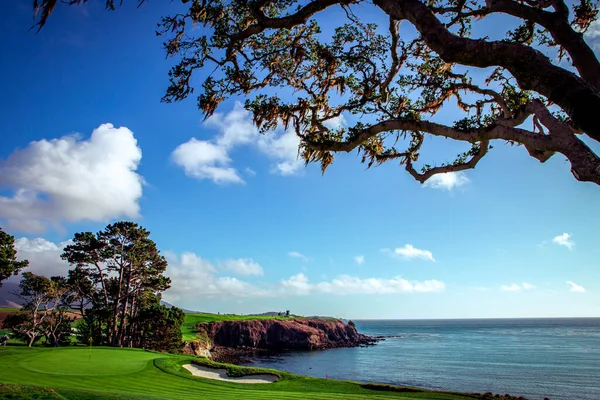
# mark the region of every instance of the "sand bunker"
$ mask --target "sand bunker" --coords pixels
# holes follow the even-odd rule
[[[203,377],[203,378],[240,383],[252,384],[265,383],[272,383],[278,381],[279,379],[276,375],[268,374],[250,375],[246,377],[229,377],[227,374],[225,369],[215,369],[197,365],[195,364],[187,364],[182,366],[189,371],[195,376]]]

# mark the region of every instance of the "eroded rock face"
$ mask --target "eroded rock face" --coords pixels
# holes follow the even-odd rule
[[[266,320],[228,321],[197,324],[197,331],[205,331],[214,346],[237,347],[276,350],[304,350],[325,349],[341,347],[353,347],[374,344],[377,340],[368,336],[358,333],[352,323],[346,324],[338,320],[299,319],[287,320],[273,320]]]
[[[211,357],[211,353],[206,343],[197,341],[190,341],[185,343],[183,350],[182,348],[182,353],[185,354],[198,356],[205,357]]]

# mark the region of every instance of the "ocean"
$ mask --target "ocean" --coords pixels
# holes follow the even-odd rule
[[[371,336],[385,336],[385,340],[372,347],[347,348],[307,352],[291,352],[259,357],[253,360],[251,365],[285,370],[300,374],[324,378],[393,384],[441,390],[468,392],[488,392],[526,397],[533,400],[541,400],[546,397],[552,400],[600,400],[600,318],[561,318],[554,319],[404,320],[354,320],[358,331]]]

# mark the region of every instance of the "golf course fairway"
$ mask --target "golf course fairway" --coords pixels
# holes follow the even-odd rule
[[[0,398],[27,399],[170,399],[217,399],[221,400],[254,399],[413,399],[441,399],[456,400],[480,397],[475,395],[434,392],[409,388],[392,391],[380,387],[376,390],[363,387],[357,383],[313,378],[275,371],[282,379],[276,383],[253,385],[212,380],[193,376],[181,366],[195,360],[211,367],[217,364],[188,356],[156,353],[129,349],[72,347],[53,348],[14,346],[0,347]],[[273,371],[231,366],[226,367],[235,375]]]

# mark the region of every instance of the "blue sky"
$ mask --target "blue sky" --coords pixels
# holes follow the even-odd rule
[[[304,166],[295,159],[295,138],[280,131],[265,137],[257,135],[246,112],[232,99],[219,106],[218,115],[204,124],[193,98],[176,104],[161,104],[170,65],[154,32],[160,17],[174,10],[169,2],[151,2],[137,11],[132,1],[116,12],[106,12],[98,1],[82,7],[59,7],[40,34],[27,33],[32,21],[29,0],[8,3],[0,21],[0,51],[3,132],[0,147],[0,226],[18,238],[19,254],[31,260],[31,271],[48,274],[64,273],[69,268],[59,260],[61,246],[78,231],[97,231],[113,220],[132,219],[150,230],[155,241],[170,261],[168,272],[175,285],[164,297],[182,307],[206,311],[247,313],[290,309],[293,313],[354,318],[412,318],[600,316],[600,280],[598,236],[600,188],[575,181],[563,156],[555,156],[544,165],[529,157],[523,148],[498,143],[475,170],[422,186],[394,163],[367,170],[356,154],[339,155],[323,177],[317,165]],[[423,156],[438,163],[454,156],[461,146],[438,139]],[[445,111],[440,118],[450,118],[453,113]]]

